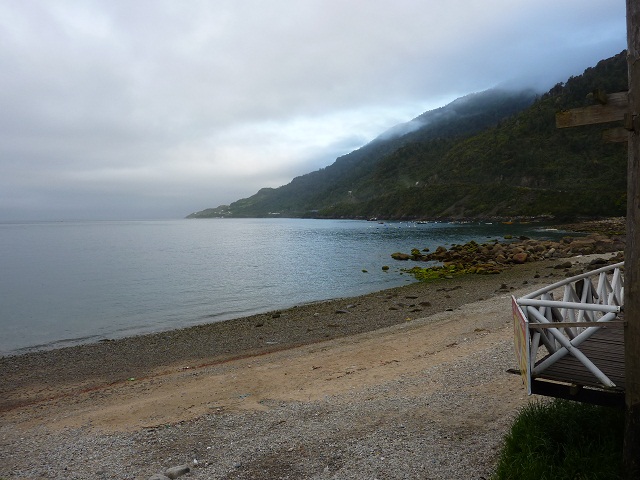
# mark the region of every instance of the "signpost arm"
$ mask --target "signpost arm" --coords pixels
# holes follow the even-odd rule
[[[628,53],[629,107],[625,124],[630,131],[628,143],[626,240],[625,261],[625,319],[627,323],[625,330],[625,392],[626,414],[624,446],[624,462],[626,479],[640,479],[640,184],[640,17],[640,2],[636,0],[626,0]]]

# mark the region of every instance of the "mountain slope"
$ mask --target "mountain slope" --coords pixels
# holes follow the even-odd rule
[[[470,132],[478,132],[521,110],[533,102],[535,94],[532,90],[514,91],[496,89],[463,97],[446,106],[422,114],[409,122],[394,127],[359,149],[338,158],[332,165],[314,172],[294,178],[291,183],[275,189],[265,188],[249,198],[239,200],[230,205],[202,211],[188,216],[194,218],[225,215],[230,216],[259,217],[266,216],[271,212],[278,212],[284,216],[303,216],[339,201],[343,191],[350,190],[380,161],[405,145],[445,137],[462,137]]]
[[[580,77],[572,77],[563,85],[557,85],[528,108],[497,126],[460,140],[419,143],[406,146],[384,159],[360,182],[360,187],[352,192],[351,199],[324,209],[321,214],[328,216],[357,215],[392,217],[451,217],[539,215],[571,216],[580,215],[624,215],[626,200],[626,144],[607,144],[600,139],[605,125],[564,129],[555,128],[555,113],[559,110],[590,104],[587,95],[597,87],[609,92],[626,90],[626,55],[622,53],[587,70]],[[384,192],[372,198],[369,193],[376,190]]]
[[[624,144],[604,144],[600,139],[603,126],[584,127],[561,130],[555,129],[555,113],[559,110],[589,104],[586,95],[597,87],[609,92],[626,90],[626,58],[623,52],[558,85],[536,100],[532,91],[491,90],[461,98],[444,107],[423,114],[409,122],[394,127],[363,147],[340,158],[328,167],[296,178],[289,184],[276,189],[263,189],[253,196],[216,209],[208,209],[189,216],[193,218],[212,216],[266,216],[273,211],[285,216],[420,218],[537,215],[618,215],[624,212],[625,196],[626,152]]]

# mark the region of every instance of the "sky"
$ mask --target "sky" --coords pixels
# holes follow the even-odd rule
[[[470,93],[504,85],[538,88],[542,92],[627,47],[624,0],[161,0],[0,0],[0,221],[127,220],[182,218],[190,213],[251,196],[261,188],[283,186],[297,176],[328,166],[339,156],[359,148],[389,128]]]

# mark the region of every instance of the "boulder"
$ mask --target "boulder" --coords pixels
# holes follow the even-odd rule
[[[527,261],[528,255],[526,252],[520,252],[515,254],[514,254],[512,258],[513,263],[519,264],[523,264]]]

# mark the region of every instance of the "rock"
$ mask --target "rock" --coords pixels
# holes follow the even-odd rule
[[[393,258],[404,260],[439,262],[440,266],[429,267],[422,269],[416,266],[416,275],[424,274],[424,278],[452,278],[456,275],[468,273],[475,274],[496,274],[511,265],[553,258],[566,258],[580,254],[603,253],[614,251],[619,252],[624,249],[624,238],[615,237],[598,234],[593,234],[587,237],[564,237],[561,241],[543,240],[535,240],[525,237],[519,237],[519,241],[501,243],[497,239],[489,243],[480,244],[471,241],[463,245],[454,244],[448,249],[441,245],[432,253],[421,255],[417,249],[412,249],[411,255],[399,253],[391,254]],[[559,269],[567,269],[573,267],[569,261],[555,267]]]
[[[572,267],[572,263],[569,261],[565,261],[567,262],[564,262],[555,266],[554,269],[561,269],[570,268]]]
[[[522,264],[526,262],[529,255],[525,252],[520,252],[515,254],[514,254],[512,258],[512,261],[517,264]]]
[[[170,478],[162,474],[154,474],[148,479],[151,480],[171,480]]]
[[[170,468],[165,471],[165,476],[172,480],[173,480],[185,474],[190,472],[190,467],[187,465],[181,465],[183,466],[178,466]]]
[[[570,250],[574,252],[574,253],[587,254],[593,253],[595,249],[595,243],[594,239],[590,238],[586,238],[584,239],[577,239],[572,241],[569,245]]]
[[[590,261],[589,266],[593,266],[604,265],[608,262],[605,259],[601,258],[597,258]]]

